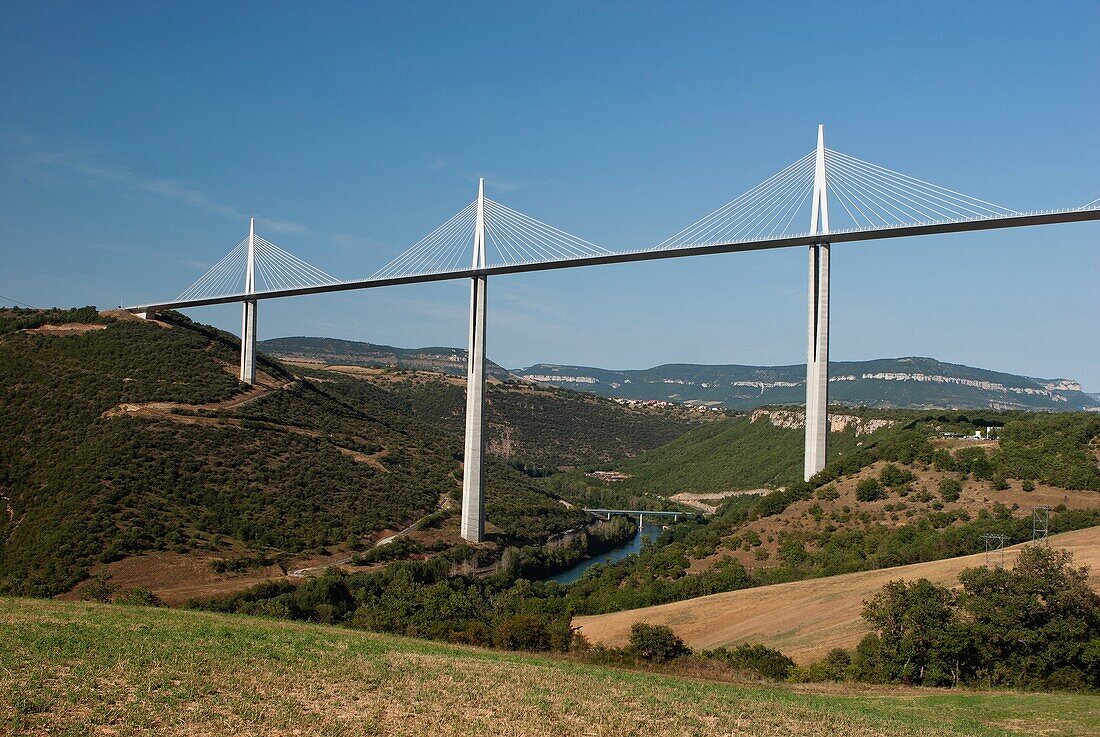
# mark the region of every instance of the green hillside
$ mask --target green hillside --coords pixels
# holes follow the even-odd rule
[[[594,463],[629,457],[672,441],[690,429],[711,420],[709,416],[674,408],[659,409],[626,407],[602,398],[577,392],[549,387],[534,387],[528,384],[507,383],[489,385],[487,391],[487,446],[490,452],[509,460],[545,469]],[[412,380],[389,383],[391,391],[406,401],[419,419],[459,436],[464,432],[465,390],[461,384],[418,377]]]
[[[355,546],[383,529],[400,529],[438,509],[442,497],[458,498],[461,475],[461,388],[426,379],[411,383],[377,384],[340,375],[313,373],[298,380],[278,363],[261,358],[260,367],[270,390],[250,399],[234,376],[239,344],[232,336],[172,314],[161,324],[100,315],[89,308],[73,312],[0,311],[0,492],[6,513],[0,515],[0,591],[54,595],[86,577],[90,566],[153,550],[193,553],[263,551],[268,558],[320,551],[331,545]],[[513,399],[504,388],[490,394],[489,424],[520,439],[490,465],[487,516],[506,541],[531,542],[584,522],[584,514],[567,508],[518,467],[597,462],[655,446],[678,435],[687,425],[682,420],[633,411],[603,400],[557,391]],[[42,324],[76,322],[93,327],[67,332],[26,332]],[[539,446],[534,439],[552,434],[562,441]]]
[[[710,492],[784,486],[802,478],[804,432],[800,429],[779,428],[766,421],[752,422],[747,415],[715,422],[696,429],[661,447],[615,465],[615,469],[631,475],[621,484],[624,488],[664,495],[682,492]],[[855,431],[830,434],[830,455],[835,456],[855,446]]]
[[[827,475],[851,473],[879,458],[934,458],[930,439],[946,431],[967,435],[993,425],[1001,440],[997,450],[980,454],[986,477],[1029,479],[1071,489],[1100,490],[1100,472],[1096,460],[1096,444],[1100,434],[1100,415],[1093,413],[1060,413],[984,412],[968,415],[892,410],[837,410],[853,420],[842,432],[830,432]],[[615,485],[626,490],[662,495],[684,492],[712,492],[786,486],[802,480],[803,436],[801,414],[780,408],[759,410],[757,422],[747,415],[724,419],[697,427],[667,444],[601,468],[619,470],[631,477]],[[799,424],[794,427],[776,426],[769,418],[769,413],[792,415]],[[859,433],[859,423],[890,422],[876,431]]]
[[[278,358],[314,360],[336,365],[378,366],[398,366],[413,370],[436,371],[455,376],[466,376],[466,350],[446,347],[405,348],[332,338],[295,336],[264,340],[258,345],[261,351]],[[505,379],[509,377],[508,370],[490,361],[486,361],[486,374],[494,378]]]
[[[0,598],[0,701],[0,732],[7,734],[238,735],[529,735],[533,737],[647,735],[840,735],[859,737],[978,735],[1004,737],[1042,732],[1053,737],[1095,734],[1100,727],[1094,695],[957,692],[855,686],[815,689],[756,683],[725,683],[590,665],[570,659],[497,652],[361,632],[336,627],[186,611]]]

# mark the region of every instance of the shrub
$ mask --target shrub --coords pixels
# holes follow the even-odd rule
[[[869,502],[885,498],[885,490],[879,481],[874,478],[866,478],[859,482],[856,489],[856,499],[862,502]]]
[[[939,492],[944,502],[956,502],[960,497],[962,489],[962,485],[958,480],[947,478],[941,480],[939,484]]]
[[[786,680],[794,666],[794,661],[779,651],[759,644],[753,645],[743,644],[731,650],[724,647],[702,653],[704,657],[720,661],[725,663],[736,669],[749,671],[763,677],[778,680]]]
[[[166,606],[165,602],[152,592],[146,589],[140,587],[121,591],[114,597],[114,603],[121,605],[162,607]]]
[[[936,469],[942,471],[952,471],[956,470],[956,465],[954,457],[946,450],[941,449],[935,451],[933,455],[933,464]]]
[[[669,627],[664,625],[652,625],[642,622],[637,622],[632,625],[628,649],[631,654],[643,660],[654,662],[666,662],[691,653],[690,649],[685,644],[682,639],[675,635]]]
[[[117,587],[109,582],[110,576],[104,572],[92,578],[81,590],[81,599],[87,601],[96,601],[104,603],[109,603]]]
[[[909,483],[913,478],[912,473],[906,470],[901,469],[891,463],[887,463],[880,473],[880,480],[883,485],[887,487],[898,487]]]
[[[499,647],[512,650],[541,651],[550,649],[550,635],[545,619],[537,614],[521,613],[504,619],[498,625],[494,634],[494,643]]]
[[[849,668],[852,662],[852,656],[848,651],[842,648],[834,648],[821,660],[811,664],[807,670],[806,677],[811,681],[840,681],[845,680]]]

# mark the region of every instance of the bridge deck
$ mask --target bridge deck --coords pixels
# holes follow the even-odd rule
[[[656,516],[672,516],[676,517],[691,514],[690,512],[676,511],[631,510],[615,509],[592,509],[586,508],[582,511],[595,514],[627,514],[633,516],[639,515]]]
[[[515,264],[387,278],[358,280],[313,286],[197,299],[164,301],[124,308],[133,312],[167,309],[175,309],[316,294],[470,278],[477,276],[490,276],[704,255],[774,249],[810,245],[818,241],[836,244],[915,236],[1000,229],[1062,223],[1083,222],[1100,220],[1100,206],[1012,215],[1000,217],[925,223],[884,228],[842,231],[834,231],[825,238],[808,234],[725,243],[713,243],[657,250],[639,250],[555,261]]]

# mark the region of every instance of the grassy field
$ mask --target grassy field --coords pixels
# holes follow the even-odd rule
[[[362,633],[331,627],[183,611],[0,597],[0,735],[284,735],[775,735],[1015,735],[1019,734],[1080,735],[1100,733],[1100,706],[1095,696],[839,688],[818,690],[781,686],[734,685],[591,666],[567,660],[502,653]]]
[[[937,561],[745,589],[644,608],[576,618],[572,621],[591,641],[616,646],[626,645],[633,622],[669,625],[690,647],[705,649],[744,643],[760,643],[777,648],[803,665],[819,659],[834,647],[853,648],[869,630],[861,617],[862,603],[890,581],[924,578],[948,587],[958,586],[958,575],[963,569],[985,565],[984,553]],[[1090,565],[1092,587],[1100,591],[1100,526],[1051,536],[1050,545],[1073,552],[1076,565]],[[1022,545],[1005,548],[1004,565],[1012,567]]]

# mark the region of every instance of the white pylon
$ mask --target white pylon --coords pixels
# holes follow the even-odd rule
[[[255,366],[256,344],[257,303],[255,299],[243,301],[243,309],[241,345],[240,381],[250,385],[255,383]],[[247,295],[255,293],[255,237],[254,218],[250,218],[244,291]]]
[[[462,506],[460,531],[463,539],[477,544],[484,540],[484,416],[486,317],[486,276],[472,276],[468,356],[466,416]],[[485,269],[484,179],[480,179],[479,184],[475,222],[472,269]]]
[[[825,467],[829,426],[827,411],[828,401],[829,292],[829,244],[822,239],[809,246],[808,328],[805,432],[804,477],[807,481]],[[815,172],[812,197],[810,236],[825,236],[829,235],[828,198],[825,159],[824,126],[819,124]]]

